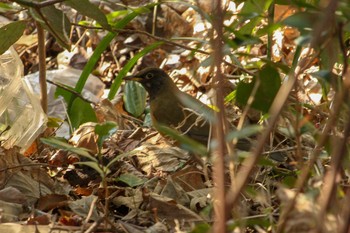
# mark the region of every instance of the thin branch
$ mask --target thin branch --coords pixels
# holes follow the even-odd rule
[[[56,86],[75,95],[80,98],[86,102],[90,103],[91,104],[95,105],[97,104],[89,100],[84,97],[79,93],[74,90],[71,89],[62,84],[58,83],[55,82],[50,80],[47,80],[45,81]]]
[[[174,42],[175,39],[167,39],[153,35],[145,31],[128,29],[112,29],[112,31],[117,32],[123,32],[133,34],[141,34],[158,41],[161,41],[167,44],[168,44],[194,52],[203,53],[201,54],[210,55],[212,54],[210,53],[200,49],[193,48],[189,46]],[[239,70],[252,76],[254,75],[254,73],[244,68],[223,60],[224,64],[235,68]],[[76,24],[72,23],[72,25],[82,27],[88,29],[103,30],[103,28],[102,27],[98,27],[83,25]],[[179,40],[181,39],[176,39]]]
[[[214,152],[214,172],[213,176],[214,188],[214,203],[215,219],[213,227],[213,232],[226,232],[226,220],[229,216],[225,204],[226,189],[225,188],[225,149],[226,145],[225,138],[225,129],[227,124],[224,111],[216,112],[216,120],[213,126],[214,130],[214,134],[217,141],[217,145],[213,152]],[[213,66],[216,70],[216,74],[213,81],[217,84],[216,91],[216,106],[223,111],[225,109],[224,102],[224,98],[222,90],[223,84],[223,75],[222,71],[223,51],[223,17],[224,13],[222,7],[222,0],[212,1],[212,6],[214,9],[214,14],[212,39],[213,57]]]
[[[38,45],[39,68],[39,80],[41,95],[41,105],[44,112],[46,114],[48,110],[48,98],[47,94],[46,73],[46,61],[45,40],[45,33],[42,27],[39,22],[36,22],[37,29]]]
[[[296,82],[297,78],[305,69],[313,59],[311,59],[307,63],[308,55],[305,59],[300,60],[296,68],[294,73],[291,73],[288,77],[288,79],[284,85],[282,85],[273,102],[269,112],[271,116],[268,120],[266,129],[262,133],[257,140],[257,145],[253,148],[252,155],[245,159],[235,178],[233,182],[234,187],[229,192],[226,199],[226,206],[227,210],[231,210],[237,201],[239,196],[245,185],[248,180],[250,174],[253,170],[257,161],[263,150],[265,143],[273,129],[288,98],[290,93],[294,86]]]
[[[19,4],[20,5],[27,7],[30,7],[38,9],[52,5],[54,5],[54,4],[66,1],[67,0],[49,0],[41,2],[35,2],[23,0],[10,0],[11,2],[15,2]]]
[[[339,144],[335,144],[333,153],[331,156],[331,166],[329,172],[325,175],[324,179],[324,183],[319,200],[320,208],[319,218],[320,222],[324,221],[328,209],[329,209],[332,196],[334,194],[337,174],[339,174],[339,170],[341,169],[341,164],[346,154],[346,150],[349,134],[350,136],[350,119],[347,119],[347,122],[342,140]],[[343,33],[342,26],[340,23],[338,29],[338,40],[341,50],[343,58],[343,65],[342,76],[344,80],[344,84],[342,92],[344,92],[343,98],[341,103],[348,103],[346,101],[349,97],[349,93],[348,89],[350,84],[348,76],[349,72],[348,69],[347,52],[343,42]],[[323,228],[323,225],[319,226]],[[347,107],[349,108],[349,103]]]
[[[46,163],[24,163],[26,164],[22,164],[14,166],[4,168],[0,169],[0,173],[2,172],[6,172],[6,171],[20,168],[27,167],[45,167],[62,168],[67,168],[69,167],[55,165],[51,165]]]
[[[325,222],[326,213],[330,206],[331,201],[336,187],[336,177],[339,173],[341,168],[341,164],[344,158],[347,154],[347,150],[348,140],[350,133],[350,119],[348,119],[343,137],[340,142],[341,143],[334,144],[334,151],[331,156],[331,166],[329,172],[325,174],[324,180],[324,184],[320,194],[319,205],[320,203],[320,210],[318,214],[318,218],[320,222]],[[317,227],[323,232],[323,228],[325,227],[325,224],[321,224]],[[344,100],[348,99],[348,92],[344,96]],[[349,108],[349,103],[348,106]]]

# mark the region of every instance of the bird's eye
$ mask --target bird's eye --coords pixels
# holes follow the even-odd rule
[[[150,79],[153,78],[154,74],[153,76],[153,73],[147,73],[146,75],[146,79]]]

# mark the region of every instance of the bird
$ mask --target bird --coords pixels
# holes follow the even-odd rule
[[[159,131],[156,126],[160,124],[175,129],[179,132],[202,144],[207,145],[210,137],[211,127],[210,121],[207,119],[213,117],[215,113],[213,109],[187,93],[181,91],[177,86],[169,75],[163,69],[152,67],[148,67],[133,75],[123,77],[124,80],[138,81],[145,89],[149,96],[151,118],[153,126]],[[237,146],[239,148],[239,142]]]

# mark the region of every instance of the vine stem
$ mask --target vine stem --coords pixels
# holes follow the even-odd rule
[[[43,110],[45,114],[47,113],[48,105],[47,89],[46,76],[46,61],[45,40],[45,35],[44,30],[38,21],[37,23],[36,21],[37,31],[38,40],[38,44],[39,72],[39,79],[41,94],[41,105]]]

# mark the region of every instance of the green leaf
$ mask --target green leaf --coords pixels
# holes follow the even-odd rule
[[[63,140],[59,139],[55,137],[51,137],[47,138],[41,138],[40,141],[55,148],[60,149],[67,151],[73,152],[74,153],[85,157],[91,160],[92,161],[98,162],[96,158],[90,155],[89,150],[88,150],[85,148],[78,148],[71,145]]]
[[[54,97],[57,98],[60,96],[62,96],[65,100],[67,102],[69,101],[72,94],[73,93],[66,90],[67,89],[72,91],[75,91],[73,90],[75,89],[70,86],[60,83],[59,84],[65,87],[66,89],[61,88],[62,87],[57,87],[55,92]]]
[[[117,24],[115,23],[120,20],[121,16],[128,15],[126,14],[131,13],[127,10],[121,10],[119,11],[115,11],[110,13],[106,15],[107,20],[109,24],[113,25]]]
[[[84,165],[88,166],[92,168],[99,173],[102,179],[104,179],[106,175],[108,175],[110,172],[110,170],[104,167],[105,168],[102,168],[100,167],[98,162],[90,161],[86,161],[88,162],[77,162],[74,164]]]
[[[152,51],[156,48],[163,44],[163,42],[156,42],[146,47],[141,51],[138,53],[131,59],[129,61],[123,68],[119,73],[115,79],[112,84],[108,95],[108,99],[111,100],[113,99],[117,92],[120,86],[122,81],[122,77],[126,76],[127,72],[131,69],[138,60],[140,58],[144,56],[148,53]]]
[[[20,10],[19,7],[17,7],[9,4],[13,4],[11,3],[4,3],[0,2],[0,13],[5,13],[14,12]]]
[[[281,85],[281,81],[280,76],[277,70],[273,66],[267,65],[261,69],[256,77],[254,77],[252,82],[248,83],[241,81],[237,86],[237,90],[236,99],[239,104],[245,105],[247,102],[251,94],[258,77],[259,78],[260,84],[258,88],[252,104],[252,107],[263,112],[263,113],[267,113]]]
[[[101,41],[95,49],[92,55],[85,66],[77,83],[75,87],[75,91],[79,93],[81,93],[85,85],[89,75],[91,74],[95,66],[101,55],[106,49],[117,34],[116,32],[109,32]],[[143,10],[134,10],[134,11],[127,15],[115,24],[111,26],[116,30],[124,28],[129,22],[141,13],[143,13]],[[69,99],[71,99],[67,102],[68,104],[68,110],[71,109],[73,101],[75,97],[71,93]],[[120,85],[116,89],[115,93],[116,93]],[[108,97],[110,97],[111,93],[111,89]],[[141,7],[142,9],[145,7]],[[121,84],[121,79],[120,82]],[[111,99],[113,98],[108,98]]]
[[[239,14],[239,17],[241,24],[245,24],[239,29],[239,33],[242,35],[252,35],[254,30],[257,26],[259,24],[261,24],[261,20],[263,19],[263,16],[272,2],[272,0],[261,1],[259,0],[248,0],[244,2],[244,6],[243,7]]]
[[[76,85],[74,89],[79,93],[81,93],[89,76],[92,72],[95,66],[101,55],[106,49],[109,45],[110,43],[115,37],[117,33],[113,32],[109,32],[100,42],[95,49],[92,55],[85,66]]]
[[[26,25],[24,21],[18,21],[16,22],[10,23],[0,28],[0,55],[2,54],[9,49],[9,47],[15,43],[23,34]]]
[[[70,50],[70,45],[71,47],[69,36],[70,34],[71,24],[69,20],[66,15],[62,11],[57,9],[54,5],[49,5],[51,6],[44,7],[39,10],[34,9],[30,8],[29,12],[34,18],[36,20],[47,30],[54,36],[59,44],[63,47],[68,50]]]
[[[148,127],[152,127],[152,123],[151,114],[148,112],[147,114],[147,109],[146,107],[146,112],[145,116],[143,120],[143,126]]]
[[[105,139],[109,137],[116,132],[117,126],[114,122],[105,122],[101,124],[97,124],[95,127],[95,132],[98,136],[98,137],[97,143],[100,150],[102,147],[102,145]]]
[[[52,117],[48,117],[47,127],[58,127],[62,124],[63,120],[59,118]]]
[[[254,45],[255,44],[262,43],[262,41],[257,37],[253,36],[249,34],[248,35],[235,32],[235,38],[233,40],[234,43],[238,46]]]
[[[92,195],[87,196],[83,196],[79,199],[73,200],[68,201],[67,206],[73,213],[77,216],[83,217],[85,219],[87,218],[92,221],[97,222],[102,218],[102,214],[100,214],[99,208],[95,208],[91,209],[91,207],[96,205],[96,201],[100,198],[99,197],[92,194]]]
[[[235,130],[231,132],[230,131],[226,137],[227,142],[228,141],[232,141],[233,139],[237,139],[249,137],[258,133],[263,129],[263,127],[259,125],[249,125],[238,131],[239,130]]]
[[[120,175],[117,179],[117,181],[120,181],[126,184],[130,187],[135,187],[143,184],[148,180],[145,178],[141,178],[129,173],[128,173]]]
[[[81,124],[88,122],[97,122],[97,118],[95,112],[89,103],[88,103],[80,98],[76,98],[73,102],[72,106],[69,110],[68,114],[69,114],[70,119],[73,129],[77,129]]]
[[[126,111],[128,112],[135,117],[138,117],[144,112],[146,104],[146,92],[142,85],[136,82],[132,81],[128,82],[126,82],[125,87],[124,93],[123,97]]]
[[[102,27],[108,30],[110,29],[110,25],[108,24],[107,19],[106,17],[98,7],[94,4],[93,4],[88,0],[70,0],[62,2],[67,5],[68,5],[76,10],[81,14],[86,16],[97,21]]]
[[[205,223],[197,223],[191,231],[190,233],[199,233],[210,232],[211,229],[209,224]],[[203,209],[206,210],[206,208]],[[212,211],[209,212],[212,213]]]
[[[224,102],[225,100],[225,104],[230,102],[234,102],[236,98],[236,90],[235,90],[231,92],[225,97]]]
[[[295,27],[295,28],[299,29],[302,34],[309,34],[311,30],[314,26],[315,22],[317,22],[317,20],[316,19],[320,16],[317,13],[308,11],[309,12],[298,12],[288,17],[282,21],[282,25],[283,24],[287,26]]]
[[[263,1],[259,0],[249,0],[245,1],[244,5],[241,11],[240,10],[240,15],[255,14],[260,15],[264,13],[268,8],[270,5],[272,1],[273,0],[267,0]]]
[[[334,81],[336,78],[337,77],[332,77],[332,72],[331,72],[328,70],[319,70],[319,71],[311,73],[309,74],[312,76],[317,78],[320,85],[321,85],[322,89],[322,94],[324,99],[327,100],[327,96],[330,90],[332,78],[333,78]]]
[[[196,99],[193,99],[191,96],[187,95],[178,95],[179,98],[184,105],[184,106],[188,107],[198,113],[202,117],[210,122],[212,122],[216,121],[215,111],[219,109],[216,108],[215,110],[215,106],[210,106],[214,108],[210,108],[210,107],[204,104]]]
[[[164,134],[170,137],[180,143],[181,147],[187,150],[195,153],[201,155],[206,156],[208,153],[207,148],[200,143],[194,140],[187,136],[182,134],[176,130],[161,124],[154,124],[154,126],[159,132]]]
[[[106,168],[108,168],[112,166],[115,162],[119,161],[124,158],[132,156],[140,152],[138,151],[140,150],[136,149],[135,150],[127,152],[124,153],[117,156],[110,161],[106,166]]]

